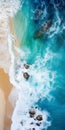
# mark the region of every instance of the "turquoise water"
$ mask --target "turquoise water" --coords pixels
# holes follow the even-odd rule
[[[22,98],[22,97],[19,98],[18,105],[21,103],[21,106],[16,108],[15,112],[17,109],[21,109],[22,105],[21,100],[26,99],[25,98],[25,97],[28,98],[27,102],[29,102],[28,108],[31,106],[35,106],[37,105],[40,111],[43,113],[43,110],[47,111],[49,113],[49,117],[47,119],[48,122],[51,122],[51,124],[47,124],[46,122],[46,127],[42,127],[37,128],[35,125],[35,129],[38,130],[38,129],[45,130],[65,130],[65,18],[64,20],[65,14],[65,1],[63,0],[31,0],[23,1],[21,0],[22,6],[21,8],[16,15],[14,19],[16,34],[20,41],[20,50],[24,52],[24,56],[21,56],[19,60],[18,65],[20,65],[24,63],[24,61],[31,66],[29,73],[32,75],[27,82],[29,82],[28,90],[29,89],[31,88],[30,92],[31,91],[33,96],[29,95],[28,92],[26,94],[24,89],[23,93],[24,95],[23,99]],[[40,28],[44,28],[44,24],[47,23],[48,26],[48,21],[51,21],[51,25],[46,31],[45,30]],[[23,86],[26,87],[27,84],[21,79],[20,81],[19,79],[20,87],[23,82]],[[20,128],[15,130],[29,130],[29,128],[21,127]],[[18,74],[21,78],[20,69],[20,71]],[[32,103],[30,106],[30,102],[32,101]],[[21,113],[23,113],[23,111],[22,109]],[[14,120],[14,115],[13,117],[13,122]],[[23,109],[25,108],[25,104],[24,107]],[[22,115],[21,118],[22,120]]]

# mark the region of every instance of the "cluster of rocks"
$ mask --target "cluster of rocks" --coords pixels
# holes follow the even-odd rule
[[[44,34],[47,32],[52,25],[52,21],[50,20],[49,20],[43,24],[40,28],[40,29],[35,32],[33,37],[35,38],[33,39],[41,38],[43,35]]]
[[[27,121],[26,124],[28,122],[29,124],[28,123],[29,127],[29,128],[26,129],[29,130],[27,129],[32,130],[37,130],[38,129],[39,130],[41,128],[43,121],[43,116],[38,109],[39,108],[32,108],[27,112],[26,112],[28,116],[27,115],[26,118],[28,117],[29,119],[29,123],[28,120],[25,121]],[[23,126],[24,126],[24,124],[23,120],[19,123]],[[25,118],[24,117],[24,119],[25,119]]]
[[[24,71],[23,76],[27,81],[29,79],[30,75],[26,72],[25,73]],[[30,66],[28,64],[24,64],[25,69],[29,69]]]
[[[43,118],[42,114],[38,114],[38,116],[35,109],[31,109],[30,111],[29,109],[29,114],[30,118],[33,118],[35,120],[29,124],[31,125],[35,125],[34,124],[39,127],[41,126],[43,119]],[[32,130],[35,130],[35,128],[32,128]]]
[[[33,127],[29,130],[36,130],[35,126],[40,127],[42,124],[43,118],[42,114],[37,114],[37,110],[38,108],[36,106],[35,108],[31,108],[28,113],[29,114],[29,118],[33,119],[33,122],[31,119],[30,126]],[[27,80],[28,80],[30,76],[28,72],[27,71],[23,73],[23,77]],[[28,64],[24,64],[25,69],[29,69],[30,66]],[[23,125],[22,122],[21,124]]]
[[[35,11],[34,20],[38,20],[41,14],[42,14],[42,10],[40,9],[38,9]]]

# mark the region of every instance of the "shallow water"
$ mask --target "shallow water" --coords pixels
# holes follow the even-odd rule
[[[15,53],[14,52],[15,47],[12,47],[12,43],[10,42],[11,43],[9,47],[12,61],[12,64],[10,70],[10,80],[17,89],[18,91],[19,97],[16,104],[12,118],[12,123],[11,130],[29,130],[33,128],[37,130],[65,130],[65,79],[65,55],[64,57],[65,49],[65,19],[64,21],[65,13],[65,9],[64,11],[65,5],[65,1],[63,0],[52,0],[36,0],[32,1],[30,0],[24,1],[26,0],[21,0],[21,5],[20,9],[16,14],[14,18],[14,22],[16,33],[17,38],[19,39],[20,45],[18,49],[16,50],[20,52],[20,54],[19,58],[17,58]],[[29,110],[33,108],[32,107],[35,109],[36,113],[37,114],[34,118],[36,119],[36,117],[40,113],[43,117],[43,121],[41,121],[41,125],[38,127],[36,124],[36,120],[29,117]],[[24,78],[22,73],[27,72],[30,76],[27,82]],[[29,69],[25,69],[24,64],[25,63],[30,65]],[[31,124],[32,120],[34,122],[32,126]],[[50,22],[50,25],[47,23]],[[37,109],[35,108],[37,105]]]

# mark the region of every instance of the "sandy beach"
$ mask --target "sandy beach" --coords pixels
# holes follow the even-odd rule
[[[12,86],[10,82],[9,83],[9,78],[8,74],[5,73],[3,69],[0,69],[0,100],[1,98],[0,105],[0,117],[1,115],[0,125],[0,127],[1,125],[0,130],[9,130],[11,125],[11,119],[10,115],[11,116],[13,109],[13,108],[11,104],[8,99],[9,97],[9,95],[12,89]],[[10,117],[9,115],[8,117],[8,113],[9,113]]]
[[[1,125],[0,130],[4,130],[4,123],[5,111],[5,104],[6,106],[5,101],[4,93],[0,88],[0,127]]]
[[[13,46],[15,58],[16,61],[19,57],[20,55],[20,52],[18,48],[19,48],[19,44],[20,42],[16,35],[15,31],[14,20],[12,17],[9,17],[9,23],[10,31],[12,39]]]
[[[1,15],[0,20],[0,118],[1,116],[0,123],[0,130],[10,130],[11,124],[11,118],[13,110],[13,107],[10,101],[9,102],[9,97],[12,90],[14,88],[12,84],[10,83],[9,78],[9,71],[11,62],[11,58],[9,53],[8,44],[8,36],[9,30],[10,28],[10,32],[12,36],[15,34],[14,27],[13,18],[11,17],[7,17],[5,9],[6,5],[5,8],[3,5],[2,9],[0,7],[0,13],[1,11],[0,17]],[[16,45],[18,46],[18,40],[15,40]],[[3,11],[1,10],[3,9]]]

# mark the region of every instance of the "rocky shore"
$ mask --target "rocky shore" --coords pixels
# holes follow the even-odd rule
[[[39,130],[44,127],[43,126],[43,125],[45,121],[44,122],[44,117],[43,112],[42,114],[38,107],[33,107],[27,112],[26,113],[26,119],[28,115],[28,120],[29,121],[25,122],[27,126],[28,127],[30,127],[26,129],[29,130],[27,129],[33,130]],[[20,122],[23,128],[24,123],[22,118],[22,121]],[[25,119],[24,118],[24,120],[25,120]]]

